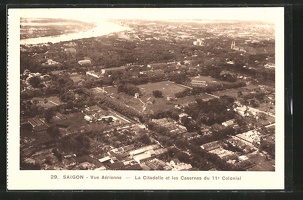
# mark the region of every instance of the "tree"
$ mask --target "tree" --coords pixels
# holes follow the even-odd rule
[[[186,116],[185,116],[181,118],[181,122],[186,128],[189,132],[197,131],[196,130],[196,125],[191,119]]]
[[[235,73],[232,73],[228,71],[224,70],[220,72],[220,79],[223,80],[231,82],[235,82],[237,79],[237,77]]]
[[[122,92],[132,96],[134,96],[137,92],[140,96],[141,94],[141,92],[139,88],[138,87],[131,84],[120,84],[117,89],[119,93]]]
[[[77,143],[79,148],[87,148],[87,150],[90,146],[90,141],[88,136],[81,134],[83,135],[80,135],[76,137],[75,138],[75,139]]]
[[[260,102],[255,98],[252,99],[248,102],[253,106],[251,107],[255,107],[255,108],[260,106]]]
[[[47,132],[52,138],[56,139],[60,137],[61,135],[58,127],[56,126],[50,126],[49,128],[48,126]]]
[[[185,150],[187,146],[188,146],[186,141],[179,139],[177,139],[176,142],[176,146],[181,149],[184,150]]]
[[[49,123],[54,115],[54,111],[50,109],[46,111],[45,114],[45,119],[47,123]]]
[[[153,95],[155,98],[159,98],[163,97],[163,95],[162,91],[156,90],[153,91]]]
[[[113,121],[113,118],[111,117],[109,117],[108,120],[109,123]]]
[[[267,115],[264,113],[259,113],[258,117],[259,115],[259,119],[263,120],[267,120]]]
[[[174,111],[172,111],[171,116],[171,118],[175,120],[176,121],[180,120],[179,119],[179,115],[178,112]]]
[[[144,144],[149,145],[151,143],[150,139],[147,134],[142,134],[144,135],[140,136],[139,141],[143,143]]]
[[[74,137],[70,137],[73,135],[67,135],[69,136],[65,136],[60,139],[59,144],[60,149],[66,152],[71,153],[69,152],[73,152],[77,149],[77,145],[78,146],[76,141]]]
[[[56,148],[55,147],[52,151],[53,154],[57,157],[58,161],[62,162],[62,156],[63,158],[62,153],[60,153],[60,151]]]
[[[242,97],[243,95],[242,91],[238,91],[237,95],[239,96],[237,97]]]
[[[60,95],[59,97],[61,101],[65,102],[72,101],[75,99],[74,94],[72,91],[68,91],[66,92],[65,92],[61,94]]]
[[[38,88],[40,84],[41,80],[39,77],[35,76],[33,78],[32,76],[29,80],[29,82],[33,88]]]
[[[186,163],[190,163],[191,160],[190,159],[189,155],[183,152],[180,151],[176,153],[176,157],[182,162]]]

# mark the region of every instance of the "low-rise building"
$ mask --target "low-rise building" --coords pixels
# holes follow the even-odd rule
[[[86,74],[88,76],[95,77],[93,78],[98,78],[102,77],[93,71],[87,71]]]
[[[206,81],[200,80],[192,80],[191,83],[192,86],[195,87],[203,87],[208,86],[208,83]]]
[[[45,131],[48,127],[48,126],[43,119],[39,118],[32,118],[28,120],[28,122],[30,125],[33,131],[36,132]]]
[[[154,151],[155,155],[159,155],[167,152],[169,150],[165,149],[161,149],[163,148],[155,150]]]
[[[180,163],[176,165],[175,165],[172,170],[173,171],[183,171],[187,170],[192,169],[192,165],[187,163]]]
[[[215,142],[211,142],[201,145],[200,147],[205,150],[208,151],[210,151],[221,147],[221,145],[219,141],[213,141]]]
[[[133,159],[140,164],[141,163],[152,158],[153,156],[152,154],[148,152],[143,152],[145,153],[135,155],[134,157],[133,155]]]
[[[239,157],[232,151],[230,151],[225,149],[221,147],[214,149],[208,152],[210,152],[210,153],[218,155],[221,159],[226,160],[232,159],[236,159]]]
[[[242,170],[245,170],[254,166],[255,166],[255,162],[254,164],[251,160],[246,160],[236,163],[236,166]]]
[[[234,120],[232,119],[227,121],[226,121],[222,123],[222,125],[228,127],[226,126],[230,126],[234,125]]]
[[[113,71],[125,71],[126,69],[126,67],[125,66],[122,66],[118,67],[114,67],[101,69],[101,73],[103,74]]]
[[[263,66],[266,68],[275,68],[275,64],[271,63],[268,63]]]
[[[107,157],[104,157],[98,160],[100,163],[104,163],[109,162],[109,164],[111,160],[112,160],[110,156],[105,156]]]
[[[250,143],[254,145],[259,145],[260,143],[260,139],[261,135],[258,131],[254,130],[253,130],[240,134],[235,135],[235,137],[239,138],[240,139]]]
[[[150,150],[154,150],[159,148],[159,145],[147,145],[149,146],[145,146],[135,150],[129,152],[130,155],[132,156],[140,154]]]
[[[46,59],[48,60],[44,63],[42,63],[42,66],[55,66],[62,65],[60,63],[55,61],[51,59]]]
[[[153,64],[148,64],[147,67],[155,70],[158,69],[163,69],[164,68],[169,64],[165,63],[151,63]]]
[[[193,45],[198,46],[204,46],[204,44],[202,40],[201,39],[197,39],[197,40],[193,42]]]
[[[152,170],[171,170],[172,168],[173,167],[169,166],[170,165],[161,160],[156,158],[152,158],[154,159],[151,159],[145,162],[146,165]]]
[[[162,118],[160,119],[152,119],[152,123],[153,122],[157,124],[169,129],[171,133],[173,133],[178,134],[183,133],[187,131],[186,127],[185,127],[181,125],[177,124],[177,122],[170,118]]]
[[[79,60],[78,63],[80,66],[84,66],[91,65],[91,60]]]
[[[142,170],[142,166],[141,168],[140,164],[135,164],[131,165],[126,165],[124,169],[127,170]]]

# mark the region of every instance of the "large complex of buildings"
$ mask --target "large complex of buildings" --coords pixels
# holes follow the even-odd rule
[[[221,170],[218,162],[203,157],[199,160],[206,163],[197,163],[200,150],[210,158],[214,158],[241,170],[274,170],[274,148],[275,138],[272,132],[264,133],[260,131],[261,127],[268,130],[274,125],[274,115],[268,111],[274,104],[274,93],[265,87],[256,89],[255,85],[260,85],[258,77],[247,73],[255,69],[253,64],[245,66],[240,70],[234,68],[238,64],[235,56],[244,57],[250,54],[251,44],[259,44],[264,36],[256,40],[257,36],[253,30],[250,36],[235,25],[229,28],[209,24],[211,28],[202,31],[196,27],[170,24],[161,28],[155,23],[144,27],[145,32],[137,28],[122,33],[106,36],[111,43],[111,50],[115,55],[110,61],[110,56],[106,56],[100,38],[87,39],[85,46],[94,45],[98,55],[103,55],[102,59],[98,57],[84,57],[80,47],[84,43],[78,42],[71,42],[56,46],[48,45],[38,48],[47,48],[45,55],[30,54],[38,58],[43,70],[33,74],[27,70],[20,74],[22,95],[21,151],[22,163],[37,164],[43,169],[67,169],[76,170],[80,169],[101,170],[172,170],[176,171],[204,169],[211,170]],[[209,106],[212,99],[220,101],[222,96],[230,96],[223,101],[231,101],[230,106],[218,104],[201,115],[196,104]],[[130,94],[116,89],[123,84],[132,85]],[[274,68],[272,60],[259,62],[267,70]],[[60,133],[57,138],[48,133],[55,126]],[[204,72],[218,65],[216,74]],[[45,120],[45,111],[53,111],[49,120]],[[27,53],[32,47],[21,47],[21,53]],[[161,97],[152,96],[155,90],[161,90]],[[128,63],[115,62],[122,56]],[[261,106],[252,109],[252,100]],[[126,52],[128,44],[137,47]],[[83,66],[70,69],[70,65]],[[37,83],[35,87],[31,86],[34,79]],[[153,61],[148,57],[158,55]],[[214,112],[219,107],[223,112]],[[132,55],[136,48],[138,55]],[[263,91],[266,100],[262,99]],[[237,41],[237,33],[241,39]],[[65,56],[58,55],[61,51]],[[152,52],[146,56],[145,52]],[[84,149],[83,144],[88,144]],[[80,54],[82,60],[78,60]],[[54,50],[58,46],[59,50]],[[124,54],[129,56],[124,58]],[[73,144],[76,148],[72,149]]]

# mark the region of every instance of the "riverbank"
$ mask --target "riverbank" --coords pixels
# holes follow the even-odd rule
[[[57,36],[51,36],[35,38],[21,39],[20,42],[21,45],[40,44],[52,42],[50,43],[56,43],[65,41],[69,41],[78,39],[96,37],[106,35],[111,33],[123,31],[128,30],[132,29],[131,28],[123,26],[118,25],[110,22],[103,21],[98,23],[96,27],[87,31],[82,32],[78,33],[65,34]]]

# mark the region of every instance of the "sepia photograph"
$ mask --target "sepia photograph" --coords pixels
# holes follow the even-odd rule
[[[86,181],[94,185],[95,179],[113,182],[140,182],[137,188],[156,189],[175,180],[175,184],[165,188],[181,189],[185,188],[202,189],[211,181],[210,185],[223,184],[214,188],[233,188],[233,183],[239,187],[250,188],[250,181],[267,175],[275,177],[267,180],[268,187],[283,187],[284,145],[283,137],[284,109],[283,83],[284,77],[283,8],[60,8],[50,8],[20,9],[10,8],[8,18],[8,95],[9,114],[8,131],[8,172],[11,168],[21,174],[49,173],[48,181]],[[144,185],[143,181],[152,182],[150,186]],[[251,188],[259,188],[257,182]],[[133,187],[124,185],[121,189]],[[87,187],[94,190],[98,186]]]

